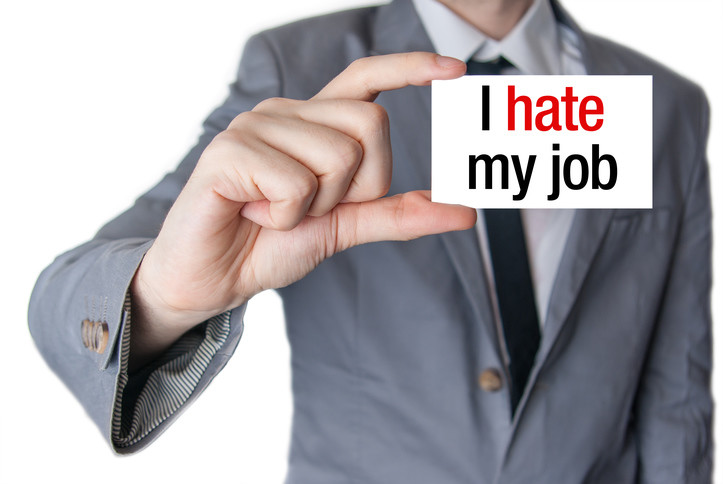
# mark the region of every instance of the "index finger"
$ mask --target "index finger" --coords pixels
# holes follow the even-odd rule
[[[427,52],[405,53],[382,55],[357,59],[321,90],[313,99],[351,99],[363,101],[373,101],[380,92],[404,87],[410,85],[429,85],[434,79],[451,79],[459,77],[465,73],[467,64],[457,59]]]

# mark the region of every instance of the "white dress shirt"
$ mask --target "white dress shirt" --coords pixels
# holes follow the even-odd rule
[[[498,41],[490,38],[436,0],[412,0],[417,12],[437,53],[466,61],[470,59],[483,62],[503,56],[515,66],[504,70],[502,74],[569,75],[581,75],[586,73],[575,33],[555,19],[551,6],[547,0],[535,0],[514,28],[502,39]],[[540,324],[544,325],[551,293],[562,254],[572,223],[575,211],[570,209],[521,209],[521,216],[526,239],[531,275]],[[481,211],[476,228],[478,233],[496,319],[499,328],[500,320],[484,221]]]

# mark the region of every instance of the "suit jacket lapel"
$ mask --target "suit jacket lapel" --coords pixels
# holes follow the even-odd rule
[[[529,391],[533,388],[541,368],[548,358],[569,318],[570,312],[577,301],[582,286],[610,224],[614,209],[578,209],[575,216],[563,253],[551,294],[540,347],[536,360],[536,364],[529,379],[526,392],[520,404],[520,410],[525,405]],[[588,75],[614,75],[625,74],[626,70],[613,58],[608,55],[606,50],[600,49],[595,37],[581,30],[571,17],[556,1],[552,0],[553,9],[558,20],[572,29],[580,40],[580,49]],[[517,411],[518,420],[523,412]]]
[[[607,231],[614,210],[606,209],[578,209],[566,244],[550,298],[550,302],[537,363],[543,363],[549,354],[563,327],[574,304],[597,251]],[[625,70],[616,60],[606,55],[606,50],[599,49],[592,36],[582,31],[570,16],[557,2],[553,0],[552,5],[558,20],[573,30],[580,40],[580,48],[588,75],[603,75],[624,74]]]

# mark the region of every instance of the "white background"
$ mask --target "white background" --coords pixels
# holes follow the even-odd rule
[[[291,411],[287,346],[278,299],[272,293],[259,296],[249,307],[245,334],[234,359],[199,400],[154,445],[134,457],[114,457],[78,403],[48,369],[35,350],[26,328],[26,306],[34,280],[55,255],[89,238],[101,224],[132,203],[133,199],[177,163],[199,133],[201,119],[224,97],[226,84],[232,80],[242,45],[251,33],[292,19],[362,4],[352,0],[263,1],[207,0],[203,2],[135,0],[121,2],[26,0],[1,0],[0,11],[0,224],[2,330],[0,358],[0,482],[54,482],[68,478],[77,483],[153,482],[196,482],[217,479],[248,483],[279,483],[284,476]],[[723,201],[721,176],[723,92],[723,3],[718,0],[568,0],[563,2],[583,27],[632,46],[673,67],[704,86],[714,109],[710,150],[716,216],[716,254],[721,254]],[[714,315],[723,315],[723,300],[720,282],[714,291]],[[714,374],[714,390],[719,401],[723,393],[723,371]],[[716,261],[716,280],[723,278],[719,256]],[[718,343],[715,355],[723,355],[723,342]],[[723,435],[720,422],[716,434]]]

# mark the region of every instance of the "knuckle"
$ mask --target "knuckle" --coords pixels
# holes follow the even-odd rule
[[[402,54],[404,62],[411,63],[417,62],[421,60],[426,60],[426,59],[434,56],[434,54],[423,52],[406,52]]]
[[[358,183],[361,191],[363,191],[365,199],[372,200],[380,198],[384,196],[388,193],[390,184],[389,182],[383,179],[374,177]]]
[[[349,66],[348,69],[353,70],[351,71],[358,72],[363,71],[367,69],[369,64],[369,58],[363,57],[354,60]]]
[[[436,59],[436,54],[429,52],[407,52],[402,54],[402,61],[409,70],[425,63],[432,62]]]
[[[367,103],[367,104],[363,118],[362,127],[364,135],[369,135],[376,136],[388,132],[389,128],[389,118],[386,109],[375,103]]]
[[[280,97],[272,97],[264,100],[259,103],[253,108],[252,112],[273,112],[279,110],[283,106],[288,103],[288,100]]]
[[[227,129],[219,133],[214,137],[212,143],[208,146],[223,146],[234,145],[238,142],[240,137],[233,130]]]
[[[351,63],[347,69],[354,81],[364,88],[365,90],[370,91],[369,78],[373,71],[373,59],[366,57],[357,59]]]
[[[252,128],[263,119],[263,115],[257,112],[251,111],[247,111],[238,115],[233,119],[229,125],[227,130],[247,130]]]
[[[299,200],[304,200],[315,194],[318,188],[318,179],[312,172],[306,171],[295,179],[289,190],[289,193],[292,199]]]
[[[384,196],[390,191],[391,181],[389,177],[384,177],[374,184],[371,190],[372,197],[376,198],[380,198]]]
[[[407,227],[406,216],[408,203],[408,199],[404,196],[400,196],[396,201],[393,211],[393,216],[394,224],[398,227]],[[411,235],[407,240],[413,238]]]
[[[368,103],[368,107],[369,111],[368,115],[371,120],[376,124],[383,125],[388,125],[389,121],[388,113],[384,107],[378,104],[374,103]]]
[[[217,164],[221,160],[225,158],[225,155],[234,152],[243,146],[240,138],[233,131],[225,130],[216,135],[210,144],[206,147],[199,160],[199,165]]]
[[[363,149],[360,143],[353,139],[349,138],[340,142],[335,145],[335,154],[336,162],[343,170],[347,171],[356,168],[363,156]]]
[[[390,188],[390,180],[377,174],[366,173],[366,174],[353,178],[351,184],[349,191],[346,195],[353,201],[366,201],[379,199],[387,194]]]
[[[367,166],[363,176],[356,180],[360,190],[364,193],[366,198],[371,199],[376,199],[387,195],[391,187],[392,177],[392,173],[391,164],[387,163],[378,163],[382,160],[375,160],[376,162]]]
[[[206,149],[204,153],[207,152],[214,155],[223,155],[236,153],[240,150],[244,150],[249,148],[249,138],[240,132],[233,129],[227,129],[216,135],[213,140]]]

